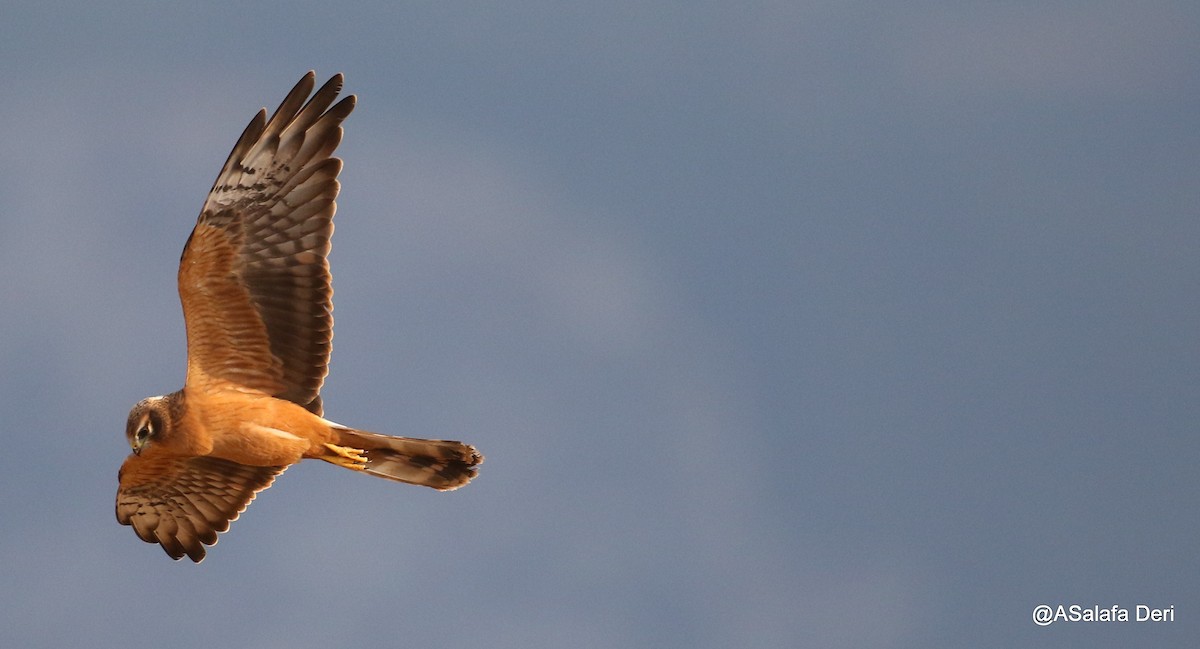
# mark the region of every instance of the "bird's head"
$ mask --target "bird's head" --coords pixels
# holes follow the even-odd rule
[[[144,399],[136,404],[131,410],[127,419],[126,432],[126,437],[131,449],[134,454],[140,454],[145,447],[153,441],[161,438],[167,433],[166,429],[169,421],[168,404],[166,398],[160,396]]]

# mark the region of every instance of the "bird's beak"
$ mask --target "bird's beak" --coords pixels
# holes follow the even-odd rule
[[[131,451],[136,455],[140,455],[143,445],[143,443],[136,440],[131,444]]]

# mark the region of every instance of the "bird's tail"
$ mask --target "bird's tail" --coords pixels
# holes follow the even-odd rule
[[[338,435],[337,445],[362,450],[367,461],[362,470],[367,473],[384,478],[441,490],[453,490],[465,485],[476,476],[478,466],[485,459],[474,447],[457,441],[422,439],[390,436],[337,426],[333,428]]]

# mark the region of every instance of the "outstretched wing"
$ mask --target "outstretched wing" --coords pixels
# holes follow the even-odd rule
[[[143,541],[160,544],[169,556],[177,560],[186,555],[194,562],[200,562],[206,554],[205,545],[215,545],[218,533],[225,531],[261,490],[266,489],[286,467],[281,466],[263,467],[248,466],[212,457],[194,457],[130,455],[119,471],[119,487],[116,500],[116,517],[121,524],[131,525]]]
[[[354,108],[356,98],[350,95],[331,107],[342,87],[342,75],[335,75],[305,103],[315,84],[311,70],[291,91],[268,121],[262,109],[245,129],[215,181],[182,255],[178,278],[188,340],[187,386],[222,383],[262,392],[300,404],[316,414],[322,414],[319,392],[328,370],[333,327],[331,277],[327,263],[341,161],[331,156],[342,138],[341,124]]]

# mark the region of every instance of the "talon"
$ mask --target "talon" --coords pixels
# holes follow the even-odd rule
[[[363,450],[326,443],[323,445],[335,455],[328,459],[330,462],[348,469],[359,471],[365,469],[368,459],[364,454]]]

